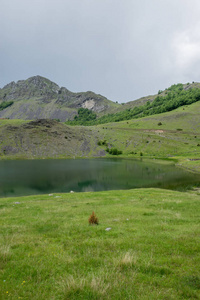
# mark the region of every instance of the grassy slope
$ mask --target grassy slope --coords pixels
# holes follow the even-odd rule
[[[127,102],[122,105],[122,106],[115,109],[115,111],[113,109],[113,112],[122,111],[123,110],[131,108],[131,109],[135,107],[135,106],[139,106],[143,105],[148,101],[152,102],[158,95],[162,96],[166,96],[168,91],[170,90],[170,88],[166,88],[164,91],[160,91],[160,93],[158,94],[146,96],[136,100]],[[183,88],[186,90],[190,88],[200,88],[200,83],[196,82],[192,83],[186,84],[183,84]]]
[[[116,123],[112,123],[99,126],[103,132],[103,138],[115,147],[123,151],[123,156],[134,157],[139,157],[142,151],[143,157],[153,157],[157,158],[176,157],[183,166],[196,171],[200,172],[200,166],[199,161],[189,159],[196,159],[200,158],[200,133],[200,125],[199,121],[200,107],[200,103],[198,102],[189,106],[181,107],[171,112],[161,114],[134,120],[132,120]],[[161,127],[157,124],[161,122]]]
[[[135,189],[137,190],[70,194],[62,194],[0,199],[0,232],[0,299],[7,299],[99,299],[199,299],[200,279],[199,271],[200,247],[200,240],[199,213],[200,205],[198,192],[185,193],[155,189]],[[101,223],[97,226],[88,226],[88,217],[94,210]],[[105,231],[109,226],[111,231]]]

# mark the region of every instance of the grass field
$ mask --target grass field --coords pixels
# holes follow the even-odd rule
[[[200,228],[199,223],[200,201],[200,193],[198,189],[185,193],[158,189],[134,189],[136,190],[46,195],[15,198],[0,198],[0,299],[84,299],[199,299],[200,285]],[[88,219],[93,210],[99,219],[99,225],[89,226]]]

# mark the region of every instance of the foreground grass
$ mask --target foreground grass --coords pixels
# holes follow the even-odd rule
[[[137,189],[126,191],[116,191],[89,193],[62,194],[0,199],[0,299],[199,299],[200,279],[199,269],[200,247],[199,239],[200,233],[199,221],[200,197],[198,191],[185,193],[155,189]],[[101,223],[97,226],[88,226],[88,217],[94,210]],[[106,228],[112,229],[106,232]]]

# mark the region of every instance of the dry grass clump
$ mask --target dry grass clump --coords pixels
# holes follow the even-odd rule
[[[117,263],[117,266],[121,268],[121,269],[128,268],[135,266],[136,266],[137,261],[137,257],[134,253],[130,253],[129,251],[125,253]]]
[[[99,223],[98,219],[95,214],[93,211],[88,220],[90,226],[91,225],[98,225]]]

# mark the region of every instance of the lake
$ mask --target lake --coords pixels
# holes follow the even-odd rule
[[[0,197],[28,195],[50,193],[69,192],[72,190],[76,192],[98,191],[107,190],[127,189],[147,187],[156,187],[170,189],[182,190],[191,185],[199,185],[200,181],[200,175],[196,175],[185,171],[170,164],[162,164],[138,160],[133,160],[116,158],[110,159],[99,159],[43,160],[20,160],[0,161]]]

